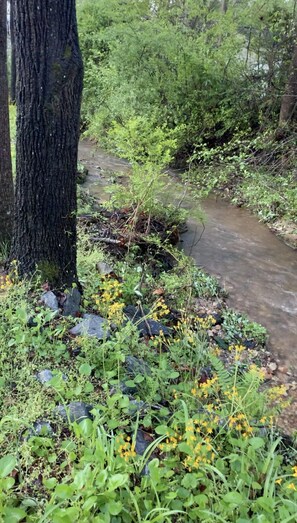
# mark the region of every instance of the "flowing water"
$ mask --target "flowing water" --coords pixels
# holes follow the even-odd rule
[[[220,283],[228,292],[228,305],[247,314],[253,320],[261,323],[267,328],[269,335],[268,347],[292,380],[297,374],[297,262],[296,251],[287,246],[245,209],[234,207],[223,199],[209,198],[202,202],[202,207],[205,217],[204,225],[193,218],[188,219],[188,231],[182,235],[182,245],[186,253],[192,256],[198,265],[219,279]],[[111,183],[106,174],[116,171],[127,175],[130,166],[123,160],[113,157],[94,147],[90,142],[85,141],[80,144],[79,157],[89,170],[89,176],[85,185],[91,193],[103,199],[104,187]],[[162,200],[177,201],[181,199],[184,189],[174,172],[171,173],[169,185],[166,189],[166,195],[161,196]],[[198,203],[188,195],[183,200],[182,205],[195,215]]]

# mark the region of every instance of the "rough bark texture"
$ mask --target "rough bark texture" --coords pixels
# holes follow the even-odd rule
[[[75,0],[15,0],[15,30],[17,78],[16,89],[17,114],[16,189],[16,213],[12,256],[18,263],[20,275],[32,274],[36,269],[40,270],[43,278],[56,286],[68,286],[77,281],[76,270],[76,186],[77,150],[79,135],[79,121],[83,71],[82,61],[78,41],[75,7]]]
[[[282,98],[280,113],[279,118],[279,126],[283,127],[289,124],[292,120],[296,114],[297,100],[297,42],[294,47],[291,65],[290,68],[288,80],[285,92]]]
[[[10,0],[10,31],[11,53],[11,60],[10,83],[10,102],[15,105],[16,99],[16,73],[15,52],[15,47],[14,24],[14,17],[15,19],[14,10],[14,4],[15,0]]]
[[[13,215],[13,187],[10,144],[9,123],[8,92],[7,67],[7,0],[0,0],[0,242],[6,242],[11,239]]]

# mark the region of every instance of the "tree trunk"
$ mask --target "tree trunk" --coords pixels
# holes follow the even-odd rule
[[[11,157],[9,123],[8,89],[7,68],[7,0],[0,0],[0,242],[9,242],[12,234],[13,210],[13,187]]]
[[[16,73],[15,52],[15,46],[14,23],[14,17],[15,19],[14,10],[14,1],[16,0],[10,0],[10,34],[11,50],[11,54],[10,89],[10,102],[15,105],[16,99]]]
[[[292,59],[290,68],[289,73],[287,85],[281,103],[281,107],[279,117],[279,127],[283,127],[289,124],[292,120],[296,114],[297,100],[297,42],[294,47]]]
[[[16,86],[17,120],[16,169],[16,214],[12,252],[12,258],[17,260],[19,273],[21,277],[39,270],[42,278],[57,287],[68,287],[77,282],[76,267],[76,187],[77,153],[79,134],[79,121],[83,72],[82,61],[78,41],[75,7],[75,0],[15,0],[15,28],[17,81]]]
[[[228,9],[228,0],[221,0],[221,11],[223,14],[227,14],[226,13]]]

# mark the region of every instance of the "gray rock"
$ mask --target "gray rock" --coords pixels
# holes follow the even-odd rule
[[[147,308],[141,309],[132,305],[127,305],[123,310],[126,315],[132,323],[136,324],[141,336],[147,336],[151,337],[160,335],[162,332],[165,337],[170,336],[171,332],[168,328],[159,322],[155,320],[151,319],[142,319],[149,314],[149,310]]]
[[[44,384],[50,381],[53,377],[54,376],[51,370],[47,369],[45,369],[43,370],[38,372],[36,375],[37,380],[42,384]]]
[[[79,422],[86,418],[91,419],[93,418],[90,412],[93,407],[82,402],[70,402],[66,407],[63,405],[58,405],[54,410],[54,414],[61,416],[65,421],[69,418],[71,422]]]
[[[147,336],[151,337],[160,335],[161,333],[166,337],[170,336],[170,331],[166,326],[155,320],[151,319],[146,319],[137,324],[137,327],[140,332],[141,336]]]
[[[48,307],[54,311],[58,311],[59,309],[59,305],[58,300],[55,294],[51,291],[46,291],[48,292],[43,293],[41,297],[41,302]]]
[[[138,455],[143,455],[152,442],[147,440],[145,437],[145,432],[140,429],[137,430],[135,445],[135,450]]]
[[[81,298],[81,294],[77,288],[74,288],[69,290],[70,291],[66,293],[66,299],[63,305],[63,316],[76,316],[80,308]]]
[[[70,333],[77,336],[80,335],[85,335],[94,336],[101,340],[105,339],[109,337],[109,331],[107,327],[107,321],[100,316],[93,314],[84,314],[83,319],[79,324],[70,329]]]
[[[143,413],[146,411],[147,405],[146,403],[141,400],[131,399],[129,403],[128,413],[132,416],[139,412],[139,413]]]
[[[140,429],[137,430],[135,445],[135,450],[137,454],[142,456],[145,452],[147,448],[151,445],[152,442],[145,439],[145,433]],[[149,471],[148,464],[147,462],[141,472],[141,476],[149,476]],[[150,457],[148,461],[149,461],[153,458]]]
[[[58,374],[57,372],[53,373],[52,371],[48,369],[44,369],[44,370],[38,372],[36,375],[37,380],[42,384],[45,384],[51,380],[52,378]],[[67,376],[64,374],[62,374],[62,378],[65,382],[67,380]]]
[[[25,430],[22,434],[23,439],[27,441],[29,439],[32,437],[40,436],[51,437],[54,435],[54,430],[50,423],[50,422],[42,420],[36,420],[38,421],[34,422],[32,427],[28,429]]]
[[[129,355],[130,356],[126,356],[125,363],[126,368],[129,375],[134,377],[139,374],[144,375],[151,375],[151,370],[147,363],[143,360],[139,358]]]
[[[113,272],[113,268],[107,263],[103,261],[102,262],[98,262],[96,265],[96,267],[99,273],[103,276],[105,276],[112,273]]]

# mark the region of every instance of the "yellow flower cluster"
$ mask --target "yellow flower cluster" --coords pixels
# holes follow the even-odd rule
[[[212,315],[210,315],[203,317],[199,317],[195,318],[195,322],[201,329],[206,330],[210,329],[210,328],[216,324],[216,320],[215,319]]]
[[[251,427],[245,414],[239,412],[238,414],[230,416],[228,420],[229,426],[242,434],[243,437],[245,438],[250,437],[253,432],[253,428]]]
[[[178,336],[173,339],[172,344],[182,342],[180,341],[186,342],[186,343],[191,345],[195,345],[196,341],[195,332],[191,327],[191,322],[192,324],[191,318],[186,318],[178,322],[177,324],[174,328]]]
[[[130,460],[128,459],[136,456],[135,448],[135,445],[131,440],[130,436],[126,436],[126,438],[123,434],[119,434],[116,438],[115,443],[116,441],[116,450],[117,452],[120,456],[122,458],[127,462]]]
[[[292,475],[293,477],[297,477],[297,465],[292,467],[293,474]]]
[[[123,309],[125,305],[120,301],[122,294],[122,284],[118,280],[114,278],[110,278],[106,276],[102,279],[101,288],[98,294],[92,296],[98,309],[102,312],[102,314],[106,315],[110,321],[120,324],[123,320]]]
[[[9,275],[5,275],[1,274],[0,277],[0,293],[1,291],[5,291],[8,290],[11,286],[12,288],[13,283]]]
[[[287,388],[285,384],[283,384],[278,386],[272,387],[267,391],[267,396],[269,400],[273,401],[287,394]]]
[[[243,345],[237,344],[233,344],[228,347],[229,351],[234,352],[235,352],[234,360],[236,361],[240,361],[242,352],[245,350],[245,346]]]
[[[260,378],[262,381],[265,377],[265,369],[264,371],[261,367],[260,369],[256,364],[251,364],[249,367],[249,372],[256,377]]]
[[[157,320],[170,313],[170,310],[164,301],[164,299],[163,298],[159,298],[154,304],[152,308],[152,319]]]
[[[219,385],[218,384],[218,378],[219,377],[215,376],[213,378],[209,379],[208,379],[204,382],[195,384],[195,386],[191,389],[191,393],[193,396],[206,398],[210,395],[215,392],[218,392]]]

